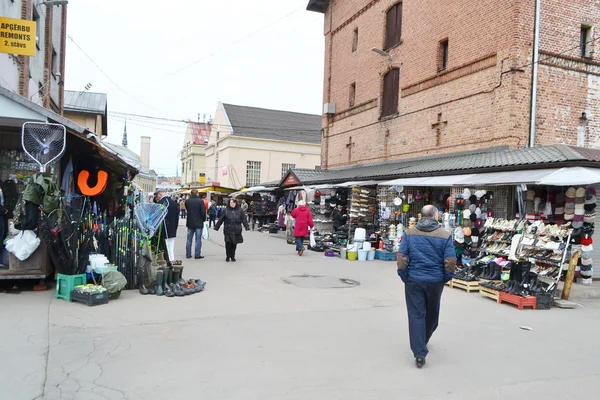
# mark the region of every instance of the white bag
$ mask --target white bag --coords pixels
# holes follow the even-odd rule
[[[40,243],[40,240],[32,230],[26,230],[21,233],[13,238],[8,240],[6,243],[6,247],[8,251],[15,255],[15,257],[21,261],[23,261],[30,257],[33,252],[37,249]]]
[[[205,220],[202,232],[202,239],[204,240],[208,240],[209,238],[209,222]]]
[[[316,247],[316,241],[314,237],[314,232],[312,229],[310,232],[310,242],[309,240],[310,247]]]

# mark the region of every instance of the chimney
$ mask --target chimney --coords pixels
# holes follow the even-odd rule
[[[151,137],[147,136],[142,136],[141,139],[141,147],[140,156],[142,167],[143,167],[147,170],[151,169],[150,168],[150,145]]]
[[[126,120],[125,119],[124,131],[123,135],[122,144],[123,147],[127,147],[128,143],[127,136],[126,124]]]

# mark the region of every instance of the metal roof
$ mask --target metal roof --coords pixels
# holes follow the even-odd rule
[[[309,2],[307,6],[307,10],[309,11],[313,11],[317,12],[324,13],[328,7],[330,2],[330,0],[309,0]]]
[[[600,167],[600,149],[592,149],[561,145],[548,146],[507,150],[503,149],[490,149],[464,153],[425,157],[377,164],[361,165],[322,171],[316,176],[301,180],[305,184],[334,183],[360,179],[385,179],[453,175],[464,173],[535,169],[568,166],[587,166]]]
[[[233,129],[233,135],[237,136],[273,140],[317,144],[321,144],[321,127],[322,117],[318,115],[306,114],[241,106],[226,104],[223,105]]]
[[[84,91],[73,91],[65,90],[64,95],[64,107],[65,111],[69,111],[83,113],[99,114],[104,115],[107,110],[107,94],[103,93],[96,93]]]

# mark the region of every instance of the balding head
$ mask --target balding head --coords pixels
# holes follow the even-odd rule
[[[438,210],[435,206],[431,205],[426,205],[421,209],[421,214],[423,218],[429,218],[437,220],[438,216]]]

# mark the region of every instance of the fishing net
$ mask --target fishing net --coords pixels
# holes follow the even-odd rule
[[[40,172],[45,172],[47,166],[59,160],[65,150],[66,142],[66,130],[64,126],[60,124],[55,124],[31,122],[25,122],[22,128],[22,145],[23,149],[27,155],[40,165]]]
[[[159,228],[167,214],[167,208],[161,204],[151,203],[143,203],[136,205],[134,212],[138,227],[143,233],[149,237],[152,237]]]

